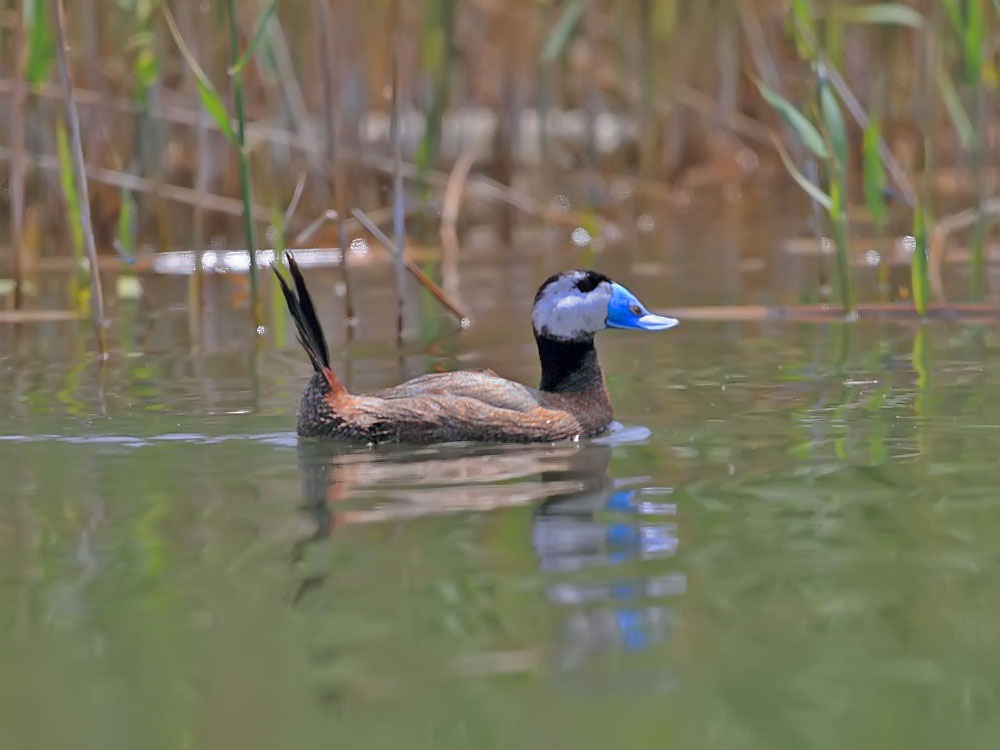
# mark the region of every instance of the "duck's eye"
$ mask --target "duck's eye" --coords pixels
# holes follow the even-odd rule
[[[630,312],[634,315],[638,317],[642,315],[642,311],[641,307],[637,304],[632,304],[629,308]]]

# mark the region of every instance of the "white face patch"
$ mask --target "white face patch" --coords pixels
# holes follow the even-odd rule
[[[589,337],[605,328],[612,291],[610,284],[604,280],[589,292],[582,292],[576,284],[587,276],[584,272],[574,271],[565,274],[546,286],[534,305],[532,317],[535,333],[561,340],[576,340]]]

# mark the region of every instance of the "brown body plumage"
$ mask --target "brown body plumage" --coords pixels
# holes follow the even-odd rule
[[[349,394],[327,367],[313,375],[301,400],[297,424],[297,432],[303,436],[331,436],[371,442],[436,442],[459,441],[522,442],[554,441],[580,436],[594,436],[606,430],[611,420],[612,413],[602,377],[588,390],[563,393],[545,392],[503,379],[490,371],[446,373],[425,376],[396,387],[365,394]]]
[[[390,388],[364,394],[349,394],[330,367],[327,346],[306,285],[294,260],[288,255],[288,263],[296,288],[294,293],[277,273],[302,344],[316,370],[301,398],[296,429],[299,435],[336,437],[373,443],[392,442],[430,443],[452,441],[543,442],[598,435],[608,428],[613,414],[591,334],[582,334],[569,341],[535,331],[542,368],[541,386],[535,389],[500,377],[490,370],[464,371],[425,375]],[[612,282],[599,274],[581,271],[594,277],[588,292],[600,281]]]

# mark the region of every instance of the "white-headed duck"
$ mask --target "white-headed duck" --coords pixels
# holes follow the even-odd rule
[[[546,442],[597,435],[608,429],[612,419],[612,410],[593,340],[596,332],[608,328],[655,331],[673,328],[679,321],[650,313],[633,294],[601,273],[589,270],[567,270],[547,278],[535,295],[532,319],[542,372],[539,389],[499,377],[491,370],[459,371],[424,375],[389,388],[364,394],[349,394],[330,366],[327,344],[304,280],[291,254],[286,255],[295,287],[294,292],[275,269],[302,344],[315,370],[302,397],[297,418],[298,435],[337,437],[376,443],[389,442],[427,443],[455,441],[512,442]]]

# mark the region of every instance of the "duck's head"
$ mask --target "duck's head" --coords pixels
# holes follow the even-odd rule
[[[535,335],[559,341],[579,341],[591,339],[595,333],[606,328],[612,328],[653,331],[670,329],[679,323],[676,319],[653,314],[627,289],[599,272],[588,270],[570,270],[553,275],[542,284],[535,297],[532,318]]]

